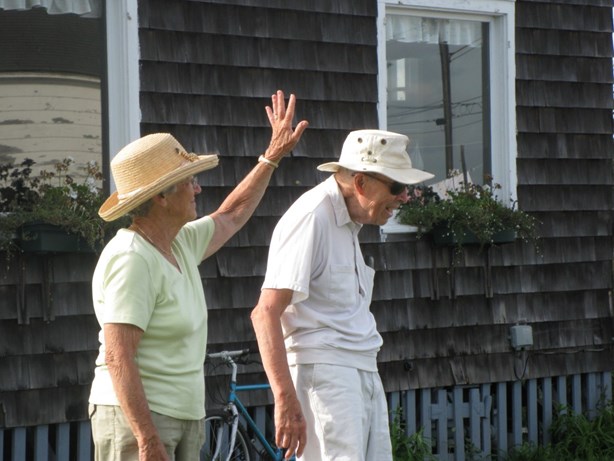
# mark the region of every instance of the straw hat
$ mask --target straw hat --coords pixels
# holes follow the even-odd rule
[[[112,221],[124,215],[172,185],[200,172],[213,168],[218,164],[218,155],[198,155],[186,152],[182,145],[171,135],[167,133],[158,133],[145,136],[125,146],[111,161],[111,169],[117,189],[104,203],[99,210],[99,214],[105,221]]]
[[[433,178],[433,174],[413,168],[410,158],[406,150],[409,140],[407,136],[393,132],[378,130],[357,130],[349,133],[343,145],[339,161],[322,164],[317,167],[320,171],[336,172],[341,167],[358,172],[366,171],[379,173],[396,181],[403,184],[415,184]]]

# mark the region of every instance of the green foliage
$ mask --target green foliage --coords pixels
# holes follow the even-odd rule
[[[514,230],[517,238],[534,241],[537,237],[537,222],[535,218],[516,207],[516,203],[507,206],[496,197],[494,190],[499,189],[498,184],[492,187],[473,184],[461,185],[461,188],[448,191],[446,199],[442,199],[428,186],[412,186],[409,191],[410,200],[401,206],[397,216],[400,222],[418,227],[420,236],[439,227],[445,227],[458,240],[468,233],[473,233],[481,245],[492,244],[497,233],[507,230]]]
[[[552,452],[553,452],[552,447],[550,446],[543,447],[532,443],[525,442],[523,444],[513,448],[504,459],[507,461],[545,461],[554,460]]]
[[[83,181],[77,183],[70,173],[71,165],[75,162],[70,158],[66,158],[54,166],[55,172],[43,171],[37,176],[32,175],[33,160],[27,159],[18,165],[8,164],[0,165],[0,231],[0,251],[6,252],[9,257],[14,252],[19,250],[15,238],[23,224],[41,222],[58,226],[70,233],[79,235],[93,248],[101,248],[105,241],[122,226],[123,222],[106,223],[98,215],[98,210],[104,201],[102,189],[96,185],[102,181],[102,174],[97,163],[93,162],[82,168],[84,177]]]
[[[600,409],[596,417],[590,418],[583,414],[574,413],[570,408],[565,411],[559,411],[553,423],[551,430],[557,459],[576,460],[593,460],[597,461],[608,460],[614,460],[614,404],[610,402]]]
[[[552,443],[546,446],[538,446],[526,443],[511,450],[504,461],[614,461],[614,404],[610,402],[599,408],[598,413],[593,419],[584,414],[575,413],[570,409],[563,407],[558,409],[551,427]]]
[[[391,441],[393,457],[393,461],[429,461],[436,460],[436,457],[431,454],[432,453],[430,441],[423,436],[422,429],[415,433],[408,436],[405,431],[406,425],[403,419],[401,407],[396,409],[394,420],[390,428]]]

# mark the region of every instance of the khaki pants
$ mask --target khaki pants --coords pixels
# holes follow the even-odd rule
[[[95,449],[95,461],[138,461],[138,449],[137,442],[119,406],[94,405],[89,404],[89,412]],[[189,421],[176,419],[171,417],[152,412],[152,418],[171,461],[193,461],[199,459],[201,447],[204,443],[204,419],[199,421]]]
[[[305,451],[298,461],[392,461],[387,404],[383,387],[378,373],[359,370],[351,367],[322,364],[290,366],[290,369],[307,426],[307,441]]]

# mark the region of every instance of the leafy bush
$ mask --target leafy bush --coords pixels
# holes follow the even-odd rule
[[[394,420],[390,428],[391,441],[393,457],[393,461],[426,461],[437,460],[432,454],[430,441],[423,436],[422,429],[412,435],[407,435],[405,430],[406,426],[402,416],[402,411],[400,407],[396,409]]]

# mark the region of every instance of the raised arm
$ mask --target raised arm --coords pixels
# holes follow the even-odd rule
[[[276,94],[272,95],[272,107],[267,106],[266,110],[272,129],[272,135],[270,143],[263,155],[263,160],[258,163],[227,197],[218,209],[210,215],[215,220],[215,231],[211,242],[205,253],[204,259],[214,253],[240,229],[251,216],[262,198],[272,176],[276,164],[294,148],[308,125],[308,121],[302,120],[293,131],[292,124],[296,100],[294,95],[290,95],[287,108],[285,104],[284,93],[279,89]]]

